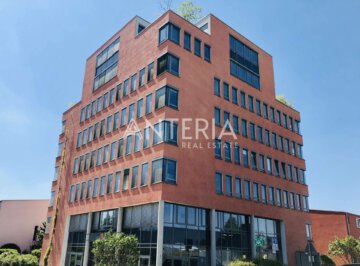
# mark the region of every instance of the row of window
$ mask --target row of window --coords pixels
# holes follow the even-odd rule
[[[145,97],[145,109],[143,108],[144,102],[143,98],[138,99],[137,102],[136,108],[135,107],[135,103],[132,103],[127,107],[122,108],[120,112],[118,111],[111,115],[94,124],[95,125],[89,125],[89,127],[78,133],[76,146],[77,148],[99,138],[116,130],[120,127],[122,127],[126,125],[135,119],[135,109],[136,109],[136,119],[140,118],[144,115],[151,113],[152,109],[152,92]],[[155,110],[167,106],[178,110],[178,90],[175,89],[169,86],[165,86],[155,91]]]
[[[250,139],[266,145],[270,147],[271,146],[275,149],[284,152],[303,159],[302,145],[289,140],[289,139],[268,130],[251,122],[250,123],[245,119],[241,119],[241,133],[244,138],[250,137]],[[232,115],[232,122],[230,121],[231,117],[230,113],[224,110],[223,115],[223,124],[228,131],[231,127],[236,134],[240,134],[239,117],[236,115]],[[214,115],[215,125],[220,127],[222,126],[221,119],[221,109],[215,106],[214,111]]]
[[[255,113],[259,116],[271,121],[292,131],[294,131],[298,134],[300,134],[300,121],[296,120],[284,113],[279,110],[275,110],[275,108],[271,106],[269,107],[267,103],[262,102],[258,99],[254,99],[254,97],[248,94],[247,96],[244,91],[240,91],[235,87],[231,85],[231,102],[236,105],[240,105],[243,109],[247,109],[251,112]],[[222,97],[226,100],[230,101],[230,85],[226,82],[222,82]],[[219,78],[214,78],[214,95],[221,97],[221,82]]]
[[[104,94],[81,109],[80,116],[80,123],[81,123],[98,113],[102,110],[113,104],[117,101],[126,96],[145,84],[145,67],[138,72],[134,74],[130,77],[124,80],[123,85],[122,83],[118,84],[115,88],[110,89],[110,91],[104,93]],[[157,63],[157,76],[165,72],[169,72],[175,75],[179,76],[179,58],[174,55],[168,53],[158,58]],[[153,81],[154,75],[154,61],[148,65],[147,70],[147,82]],[[137,78],[139,80],[137,83]]]
[[[305,174],[305,170],[299,168],[278,160],[270,157],[266,157],[262,154],[258,154],[245,148],[241,150],[240,146],[236,142],[233,146],[233,154],[232,151],[232,143],[225,141],[223,145],[220,139],[215,139],[215,159],[222,159],[222,150],[223,152],[225,161],[229,162],[233,162],[238,165],[242,165],[247,168],[251,168],[253,170],[258,170],[265,173],[279,177],[281,176],[282,178],[299,183],[306,184]]]
[[[230,175],[225,175],[225,189],[223,189],[223,174],[219,172],[215,172],[215,181],[216,193],[221,195],[224,194],[231,197],[234,196],[240,199],[252,200],[256,202],[261,202],[264,204],[277,205],[275,206],[307,211],[309,210],[308,200],[308,196],[303,196],[295,193],[265,185],[250,181],[245,179],[243,180],[239,177],[234,178]]]
[[[70,186],[69,201],[70,203],[85,199],[89,199],[92,197],[103,196],[106,194],[118,193],[121,189],[124,191],[138,187],[140,181],[140,186],[147,186],[149,169],[149,163],[145,161],[145,163],[113,173],[92,179],[75,184]],[[160,158],[151,162],[151,183],[156,183],[163,182],[171,184],[176,184],[176,172],[177,170],[176,161],[168,158]]]
[[[153,145],[155,145],[163,142],[177,145],[178,135],[178,124],[164,120],[155,124],[153,128],[147,127],[143,130],[143,135],[141,131],[139,131],[134,134],[130,134],[126,136],[126,143],[124,143],[124,138],[120,138],[120,139],[90,152],[75,158],[74,157],[73,174],[81,173],[88,170],[96,166],[99,166],[119,158],[123,157],[124,151],[124,145],[125,147],[125,156],[129,155],[133,152],[139,152],[141,147],[141,140],[143,149],[150,147],[151,130],[153,133]],[[134,144],[132,143],[134,138]]]
[[[169,40],[179,45],[180,45],[180,33],[181,29],[177,26],[170,22],[160,28],[159,33],[159,45],[167,40]],[[192,38],[191,34],[185,31],[183,33],[183,48],[191,52],[192,50]],[[194,47],[194,54],[200,57],[202,57],[202,41],[198,38],[194,37],[193,43]],[[204,43],[203,50],[203,56],[205,61],[211,62],[211,48],[209,44]]]

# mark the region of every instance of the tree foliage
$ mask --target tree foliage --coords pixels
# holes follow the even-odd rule
[[[0,249],[0,266],[35,266],[39,265],[39,261],[37,257],[33,255],[29,254],[20,254],[16,251],[18,250],[10,249]]]
[[[294,108],[294,105],[286,99],[284,95],[277,95],[276,98],[277,100],[286,105],[292,108]]]
[[[336,264],[334,262],[329,256],[325,255],[321,255],[320,258],[321,264],[319,265],[324,266],[336,266]]]
[[[231,261],[228,265],[229,266],[255,266],[257,265],[252,262],[248,261],[236,260]]]
[[[195,5],[193,2],[189,1],[183,1],[180,5],[178,9],[178,14],[188,21],[193,23],[197,21],[197,20],[201,18],[201,11],[202,11],[201,7]]]
[[[352,263],[355,259],[360,257],[360,240],[358,240],[351,236],[348,236],[343,239],[336,238],[334,241],[329,244],[329,249],[328,253],[332,256],[341,258],[343,260],[347,263]]]
[[[139,257],[138,240],[135,236],[130,235],[126,235],[122,233],[117,233],[107,232],[99,239],[94,242],[94,247],[91,252],[94,254],[94,258],[96,266],[118,265],[137,266]]]
[[[43,241],[43,240],[45,233],[46,226],[46,222],[43,222],[42,224],[37,230],[35,234],[35,241],[34,239],[33,243],[30,248],[32,250],[37,249],[41,249]]]

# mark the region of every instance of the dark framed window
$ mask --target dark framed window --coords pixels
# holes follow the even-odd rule
[[[251,140],[256,140],[255,129],[255,125],[252,123],[250,123],[250,136]]]
[[[157,61],[157,75],[159,75],[163,73],[164,72],[168,72],[175,75],[179,75],[179,58],[171,54],[167,53],[160,57]]]
[[[185,32],[184,33],[184,48],[187,50],[191,51],[191,35],[189,33]]]
[[[224,99],[229,100],[229,85],[227,83],[223,82],[223,95]]]
[[[241,179],[238,177],[236,177],[235,180],[235,196],[238,198],[242,198],[242,188]]]
[[[235,133],[239,133],[239,127],[238,116],[234,115],[233,116],[233,129]]]
[[[173,144],[177,144],[178,133],[177,135],[178,126],[177,123],[170,121],[162,121],[158,123],[157,122],[154,126],[153,143],[155,145],[159,143],[164,142]]]
[[[254,104],[253,97],[249,95],[248,96],[248,107],[250,112],[254,112]]]
[[[246,107],[246,96],[245,92],[241,91],[240,93],[241,103],[241,107],[245,109]]]
[[[146,98],[145,113],[146,114],[147,114],[151,113],[152,109],[152,95],[151,93],[147,95]]]
[[[176,175],[177,169],[177,164],[175,160],[164,158],[152,161],[152,183],[163,182],[172,184],[176,184],[177,178],[177,173]]]
[[[232,102],[237,105],[238,105],[238,92],[237,88],[233,87],[232,88]]]
[[[221,194],[223,193],[222,182],[222,174],[218,172],[216,172],[215,175],[215,182],[216,192],[217,194]]]
[[[208,44],[204,44],[204,59],[209,62],[211,62],[211,48]]]
[[[240,148],[236,143],[234,146],[234,160],[235,164],[241,165],[240,164]]]
[[[175,89],[169,86],[164,86],[156,91],[155,98],[155,109],[158,109],[162,107],[166,106],[170,107],[174,109],[178,109],[178,90]]]
[[[220,80],[216,78],[214,78],[214,95],[219,96],[220,96]]]
[[[262,114],[261,105],[261,101],[257,99],[256,102],[256,111],[257,115],[261,116]]]
[[[145,68],[142,68],[139,73],[139,87],[143,86],[145,83]]]
[[[230,162],[231,160],[231,144],[229,142],[225,142],[224,144],[224,148],[225,160],[226,161]]]
[[[154,72],[154,62],[153,62],[148,65],[147,78],[147,82],[149,82],[153,80]]]
[[[215,139],[215,144],[214,142],[215,146],[214,148],[215,154],[215,158],[220,159],[221,159],[222,154],[221,149],[222,151],[222,147],[221,140],[219,139]]]
[[[247,167],[248,169],[249,165],[248,151],[247,149],[243,149],[243,163],[244,167]]]
[[[260,87],[259,66],[258,63],[258,53],[234,37],[230,35],[229,37],[230,49],[230,73],[234,76],[256,88],[259,89]]]
[[[242,119],[242,135],[243,137],[247,137],[248,136],[247,129],[247,121],[244,119]]]
[[[168,23],[161,28],[160,27],[159,34],[159,44],[160,44],[167,40],[170,40],[177,44],[181,43],[180,42],[180,28],[171,23]]]
[[[246,200],[250,200],[251,198],[250,183],[250,181],[246,180],[244,182],[245,198]]]
[[[201,57],[201,40],[200,40],[196,38],[195,37],[194,44],[194,54]]]
[[[230,175],[226,175],[226,195],[228,196],[232,196],[232,176]]]
[[[214,110],[214,115],[215,125],[217,126],[221,126],[221,110],[219,108],[215,107]]]

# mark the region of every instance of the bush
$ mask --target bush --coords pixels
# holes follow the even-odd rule
[[[257,264],[255,265],[264,266],[281,266],[285,265],[277,261],[265,259],[258,259],[254,261]]]
[[[39,259],[40,259],[41,253],[41,249],[35,249],[31,251],[31,255],[32,255],[38,258]]]
[[[235,260],[231,262],[227,265],[230,266],[255,266],[257,265],[252,262],[248,261],[237,260]]]
[[[0,266],[37,266],[39,265],[39,261],[37,257],[33,255],[28,254],[24,255],[19,254],[16,250],[10,249],[0,249]]]
[[[138,241],[136,237],[131,235],[126,235],[122,233],[114,233],[110,232],[105,233],[103,237],[94,241],[94,248],[91,250],[94,255],[95,265],[98,266],[116,265],[137,266],[139,257]]]

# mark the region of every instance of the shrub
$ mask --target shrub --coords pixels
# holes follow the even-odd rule
[[[19,254],[17,250],[13,249],[0,249],[0,255],[4,253],[17,254]]]
[[[111,231],[104,234],[103,238],[97,239],[94,243],[94,248],[91,250],[94,255],[95,265],[98,266],[117,265],[138,266],[139,251],[138,246],[138,241],[136,237],[131,235],[126,235],[122,233],[112,233]]]
[[[285,265],[279,262],[274,260],[264,259],[258,259],[254,261],[257,265],[262,266],[282,266]]]
[[[227,265],[230,266],[255,266],[257,265],[252,262],[248,261],[237,260],[235,260],[231,262]]]
[[[35,249],[31,251],[31,255],[32,255],[38,258],[39,259],[40,259],[41,253],[41,249]]]
[[[15,250],[11,249],[1,249],[0,252],[0,266],[36,266],[40,263],[37,257],[33,255],[28,254],[24,255],[20,254]]]
[[[321,266],[335,266],[336,264],[334,262],[329,256],[325,255],[321,255],[320,258],[321,262]]]

